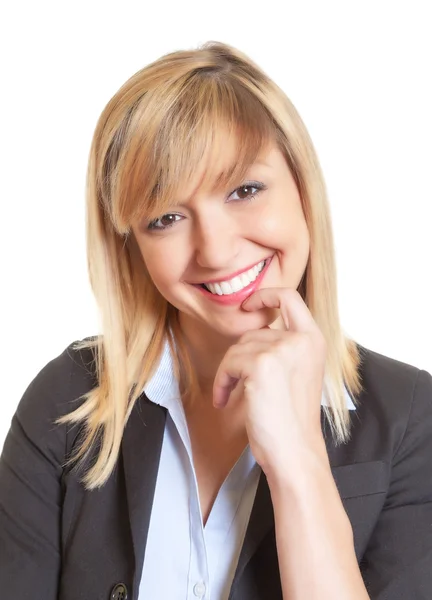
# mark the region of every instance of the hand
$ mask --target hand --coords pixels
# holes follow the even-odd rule
[[[320,410],[326,358],[326,346],[325,339],[300,295],[296,290],[285,288],[266,288],[256,292],[243,303],[244,310],[253,311],[265,308],[279,308],[285,329],[281,331],[267,328],[247,332],[227,351],[217,371],[213,388],[213,405],[223,409],[229,401],[230,394],[238,384],[243,385],[244,400],[246,404],[246,428],[252,453],[267,476],[286,472],[293,467],[298,467],[302,456],[315,452],[320,453],[325,446],[321,429]]]

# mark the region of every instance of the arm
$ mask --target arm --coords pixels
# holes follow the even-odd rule
[[[45,366],[30,384],[21,399],[8,432],[0,459],[0,588],[4,597],[22,600],[29,598],[43,598],[47,600],[56,600],[61,566],[61,486],[60,481],[65,449],[65,428],[52,423],[60,415],[59,404],[69,386],[71,361],[66,351]]]
[[[279,475],[267,476],[274,510],[277,548],[283,597],[290,600],[365,600],[369,598],[360,573],[355,554],[351,525],[343,506],[331,472],[324,443],[319,452],[298,461],[299,476],[286,478]]]

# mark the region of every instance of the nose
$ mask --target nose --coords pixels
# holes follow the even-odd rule
[[[214,270],[221,269],[227,269],[238,254],[240,238],[239,233],[235,224],[229,217],[218,214],[214,214],[204,219],[197,220],[194,229],[196,260],[201,267]]]

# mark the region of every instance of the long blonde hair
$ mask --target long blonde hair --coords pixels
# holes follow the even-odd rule
[[[218,42],[207,42],[196,49],[174,52],[161,57],[132,76],[111,99],[100,116],[92,139],[87,176],[87,252],[90,283],[99,308],[102,334],[77,343],[75,349],[93,348],[98,385],[82,396],[79,408],[59,419],[59,423],[82,423],[85,434],[79,446],[67,464],[85,459],[98,439],[100,443],[96,459],[82,479],[88,490],[103,485],[111,474],[119,454],[123,431],[135,402],[156,366],[166,337],[175,345],[174,361],[182,392],[186,395],[196,384],[177,319],[177,312],[160,294],[151,281],[130,226],[144,215],[149,218],[159,217],[178,191],[192,179],[201,165],[205,163],[203,186],[209,183],[221,189],[239,183],[268,140],[275,140],[284,155],[298,187],[311,241],[309,259],[299,291],[327,341],[326,392],[330,406],[324,408],[336,444],[349,440],[350,422],[344,394],[344,384],[355,402],[361,388],[359,371],[360,357],[357,345],[343,333],[339,320],[336,273],[332,228],[324,180],[316,153],[303,121],[287,96],[254,62],[234,47]],[[237,141],[236,164],[221,175],[214,166],[223,149],[226,130],[235,132]]]

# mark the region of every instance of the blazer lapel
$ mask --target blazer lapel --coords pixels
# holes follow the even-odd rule
[[[253,555],[266,534],[274,527],[274,520],[273,507],[269,488],[265,474],[261,472],[257,490],[243,544],[236,569],[228,600],[232,599],[236,583],[241,576],[245,567]]]
[[[124,432],[121,452],[123,465],[128,508],[135,561],[133,592],[132,597],[136,597],[142,574],[143,563],[152,506],[162,446],[166,417],[166,409],[149,401],[143,393],[137,400],[130,416]]]

